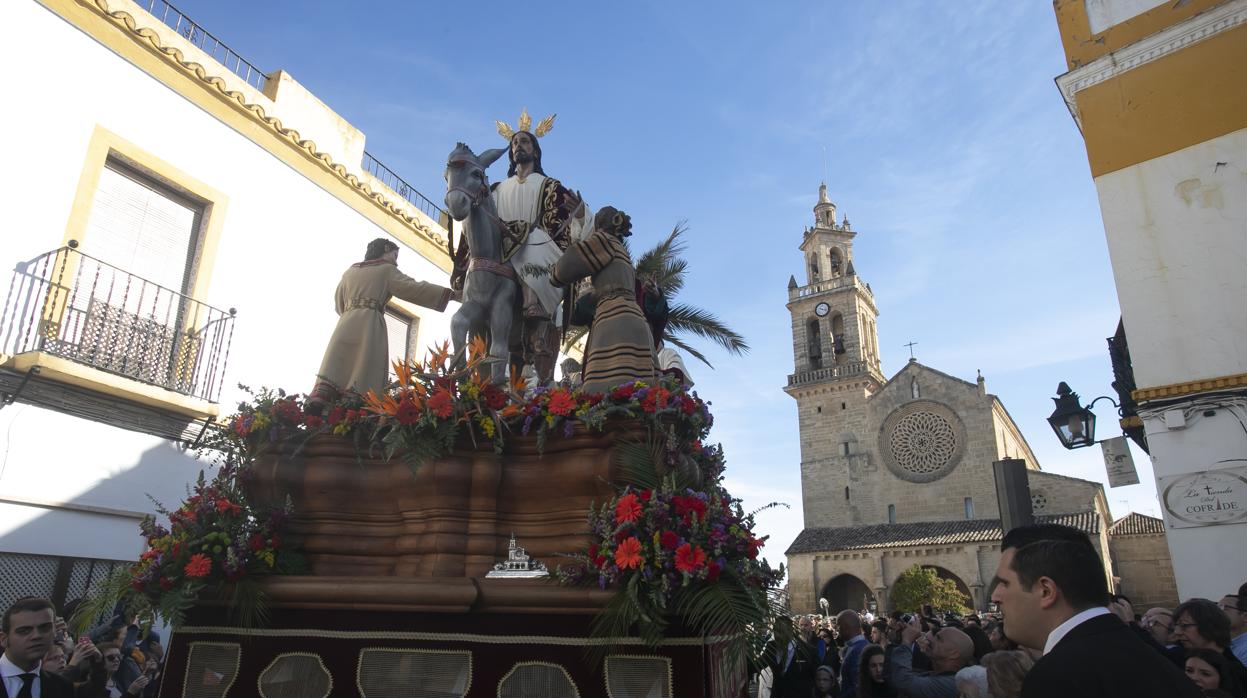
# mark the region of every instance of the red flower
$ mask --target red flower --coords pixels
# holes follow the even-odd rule
[[[604,397],[604,393],[589,393],[587,394],[582,394],[582,398],[586,400],[589,406],[594,406],[600,403]]]
[[[355,409],[351,409],[346,411],[345,417],[346,421],[353,421],[357,419],[359,415],[359,411]]]
[[[635,495],[631,494],[627,494],[620,498],[616,507],[616,523],[617,525],[627,522],[632,522],[636,520],[641,516],[642,510],[640,503]]]
[[[505,392],[492,383],[488,383],[482,391],[486,406],[490,409],[495,410],[503,408],[507,402],[507,396]]]
[[[550,413],[560,416],[567,416],[575,409],[577,404],[575,399],[570,392],[564,389],[559,389],[550,393],[549,398],[549,402],[547,408]]]
[[[403,400],[399,405],[396,413],[396,417],[401,424],[408,425],[416,423],[421,417],[420,409],[410,400]]]
[[[635,390],[635,386],[632,384],[626,384],[613,389],[610,394],[611,399],[617,401],[626,401],[631,399]]]
[[[722,569],[717,562],[709,562],[707,578],[710,582],[717,581]]]
[[[593,543],[589,545],[588,553],[588,557],[593,558],[599,557],[598,556],[599,547],[597,543]]]
[[[428,407],[436,416],[443,419],[451,416],[454,407],[452,394],[444,388],[439,387],[428,401]]]
[[[681,410],[686,415],[692,415],[696,410],[696,403],[692,400],[686,397],[681,400]]]
[[[704,565],[706,556],[704,552],[699,546],[695,547],[687,542],[676,550],[675,559],[675,565],[678,571],[692,573]]]
[[[648,502],[651,498],[653,494],[653,490],[642,490],[639,494],[641,501]]]
[[[699,519],[705,519],[706,506],[705,502],[694,496],[675,496],[672,500],[676,507],[676,514],[682,517],[686,524],[690,522],[693,515],[696,514]]]
[[[756,559],[760,548],[764,546],[764,541],[761,539],[751,538],[748,545],[749,545],[747,554],[750,559]]]
[[[281,540],[278,535],[274,534],[269,540],[269,546],[275,550],[280,547]]]
[[[264,537],[257,533],[251,535],[248,541],[248,546],[251,551],[255,552],[264,548]]]
[[[306,419],[306,425],[310,428],[316,429],[321,427],[323,423],[322,418],[318,416],[308,416]]]
[[[679,537],[674,531],[663,531],[660,536],[660,543],[663,548],[670,550],[674,550],[679,544]]]
[[[167,577],[162,577],[159,581],[159,585],[163,591],[170,591],[173,587],[173,582]]]
[[[194,578],[207,576],[210,572],[212,567],[212,560],[200,552],[191,556],[190,560],[184,567],[185,576]]]
[[[330,411],[327,418],[327,422],[331,425],[335,425],[343,421],[346,415],[346,409],[340,406]]]
[[[644,562],[641,553],[641,542],[635,537],[628,537],[620,543],[615,552],[615,561],[618,566],[623,569],[636,568],[640,567]]]
[[[230,502],[226,499],[218,499],[215,503],[215,508],[218,513],[223,513],[230,510],[236,506]]]

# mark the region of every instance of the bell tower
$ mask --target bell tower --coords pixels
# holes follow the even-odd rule
[[[837,206],[830,200],[826,185],[822,183],[814,209],[814,225],[805,229],[799,248],[802,253],[804,284],[799,284],[795,275],[789,279],[787,307],[791,317],[795,371],[789,375],[785,391],[797,400],[801,446],[803,497],[806,526],[851,525],[860,521],[852,495],[852,480],[860,477],[862,469],[871,469],[870,455],[857,447],[857,440],[865,436],[866,402],[886,381],[881,373],[876,326],[878,312],[870,286],[856,273],[852,240],[857,236],[846,215],[837,222]]]

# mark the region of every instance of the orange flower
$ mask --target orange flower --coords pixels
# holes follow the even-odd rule
[[[675,565],[678,571],[690,573],[695,571],[704,565],[706,556],[704,552],[699,546],[695,547],[687,542],[676,550]]]
[[[640,567],[644,561],[641,555],[641,542],[634,536],[625,539],[621,542],[615,552],[615,561],[618,566],[623,569],[636,568]]]
[[[437,417],[442,418],[450,417],[453,412],[453,397],[449,391],[444,388],[438,388],[433,395],[428,400],[427,404],[429,408]]]
[[[191,556],[189,561],[184,568],[184,572],[187,577],[195,578],[207,576],[211,572],[212,560],[200,552]]]
[[[577,404],[575,399],[570,392],[564,389],[559,389],[549,393],[549,402],[547,408],[550,413],[555,415],[564,416],[568,415],[575,409]]]
[[[619,499],[616,508],[616,524],[619,525],[626,522],[632,522],[636,520],[641,516],[642,510],[641,506],[637,498],[634,494],[627,494]]]

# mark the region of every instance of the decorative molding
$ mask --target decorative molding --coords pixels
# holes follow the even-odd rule
[[[880,425],[877,440],[877,448],[887,468],[898,478],[909,482],[926,483],[941,479],[953,471],[962,459],[967,449],[968,439],[966,428],[955,410],[942,403],[927,399],[918,399],[906,403],[889,414]]]
[[[331,155],[317,151],[314,141],[301,138],[297,130],[284,126],[279,119],[267,115],[262,106],[247,102],[243,92],[228,89],[226,81],[220,77],[208,73],[200,63],[187,60],[180,49],[162,44],[159,34],[155,30],[139,26],[134,16],[125,11],[110,9],[108,0],[75,0],[81,5],[99,14],[127,34],[137,43],[144,44],[173,67],[196,81],[255,122],[279,137],[302,154],[342,180],[361,195],[423,237],[448,256],[445,239],[415,216],[409,214],[382,192],[375,191],[343,165],[334,161]]]
[[[1141,403],[1147,401],[1181,396],[1227,389],[1247,387],[1247,373],[1147,388],[1138,389],[1132,392],[1132,398],[1137,402]]]
[[[0,496],[0,503],[11,504],[54,510],[70,511],[82,513],[95,514],[140,520],[149,515],[142,512],[63,501],[53,501],[9,495]]]
[[[249,637],[287,637],[335,639],[376,639],[418,641],[457,642],[484,644],[540,644],[562,646],[619,645],[641,645],[645,642],[641,638],[623,637],[593,638],[569,636],[513,635],[489,635],[469,633],[447,633],[400,631],[343,631],[308,628],[277,629],[271,628],[239,628],[219,626],[180,626],[179,632],[190,635],[219,635]],[[721,635],[704,637],[687,637],[667,638],[660,642],[660,646],[700,646],[730,640],[731,636]]]
[[[1133,69],[1173,54],[1189,46],[1247,23],[1247,0],[1232,0],[1213,9],[1190,18],[1184,21],[1057,77],[1056,81],[1069,110],[1080,129],[1082,125],[1075,98],[1077,93],[1087,88],[1114,78]]]

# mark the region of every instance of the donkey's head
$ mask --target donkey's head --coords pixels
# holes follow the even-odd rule
[[[466,144],[459,142],[448,157],[445,175],[448,186],[444,201],[448,211],[455,220],[462,221],[468,217],[472,209],[480,205],[490,194],[487,176],[485,170],[504,153],[506,149],[494,149],[486,151],[478,156]]]

